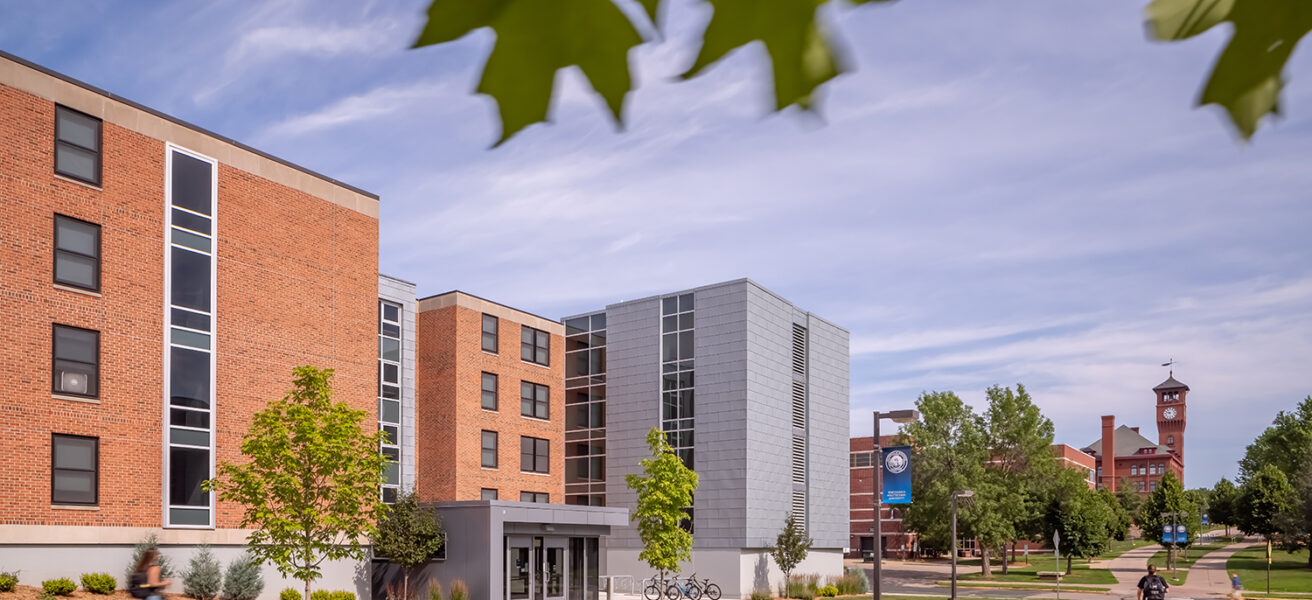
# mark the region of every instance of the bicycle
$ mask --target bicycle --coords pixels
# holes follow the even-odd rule
[[[662,597],[662,590],[666,588],[667,582],[663,577],[652,577],[651,582],[644,587],[643,595],[646,600],[660,600]]]
[[[702,588],[698,585],[695,574],[688,577],[684,578],[684,583],[680,586],[678,577],[675,577],[666,590],[666,594],[670,600],[674,600],[682,597],[686,597],[690,600],[699,600],[702,593]]]
[[[710,600],[720,600],[722,592],[718,584],[711,583],[709,577],[699,581],[695,580],[695,572],[692,578],[695,584],[697,584],[704,596]]]

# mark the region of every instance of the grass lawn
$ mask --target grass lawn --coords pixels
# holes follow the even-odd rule
[[[1230,541],[1220,541],[1202,545],[1197,545],[1180,551],[1176,558],[1177,569],[1188,569],[1199,559],[1206,554],[1230,544]],[[1166,567],[1167,550],[1163,548],[1150,557],[1147,564],[1156,565],[1160,571]]]
[[[1275,592],[1312,593],[1312,570],[1308,569],[1308,554],[1306,550],[1291,554],[1278,549],[1273,549],[1270,577],[1270,591]],[[1267,575],[1265,554],[1266,550],[1264,545],[1244,549],[1232,556],[1227,563],[1227,570],[1231,573],[1237,573],[1246,591],[1265,592]]]
[[[1305,598],[1312,599],[1312,593],[1294,593],[1290,592],[1266,594],[1267,593],[1256,593],[1245,591],[1243,595],[1245,599],[1255,598],[1258,599],[1301,599]]]
[[[1065,559],[1061,560],[1060,569],[1054,559],[1049,557],[1045,559],[1035,558],[1033,563],[1028,565],[1012,565],[1007,575],[1002,574],[1000,566],[995,566],[991,577],[985,578],[977,571],[969,573],[961,573],[959,568],[959,581],[980,581],[1030,583],[1051,583],[1051,581],[1041,581],[1036,573],[1059,570],[1065,572]],[[1062,584],[1113,584],[1117,583],[1113,574],[1107,569],[1092,569],[1076,560],[1071,574],[1063,577]],[[978,561],[974,561],[977,569]]]
[[[1036,584],[1014,583],[997,583],[977,581],[968,581],[958,580],[958,587],[964,587],[990,589],[1015,589],[1045,591],[1056,591],[1056,585],[1051,583]],[[1094,587],[1078,585],[1064,585],[1060,588],[1065,591],[1078,592],[1108,592],[1111,588],[1103,587]],[[950,587],[950,581],[940,581],[936,584],[941,587]]]
[[[1125,540],[1123,541],[1113,540],[1110,545],[1108,550],[1094,559],[1096,560],[1108,560],[1118,557],[1125,552],[1134,549],[1150,545],[1155,543],[1154,541],[1140,539],[1138,540]]]

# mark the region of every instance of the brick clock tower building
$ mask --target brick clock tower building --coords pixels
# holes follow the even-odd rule
[[[1081,449],[1096,458],[1096,476],[1097,486],[1115,491],[1118,485],[1129,485],[1137,492],[1146,495],[1155,490],[1161,478],[1168,470],[1183,482],[1184,435],[1186,422],[1186,396],[1190,387],[1174,378],[1172,372],[1167,380],[1153,388],[1156,398],[1155,407],[1158,439],[1155,443],[1139,433],[1139,427],[1115,426],[1115,415],[1102,416],[1102,438]]]

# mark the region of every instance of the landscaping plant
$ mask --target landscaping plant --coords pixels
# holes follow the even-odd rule
[[[356,595],[352,592],[339,590],[330,592],[329,596],[329,600],[356,600]]]
[[[128,563],[124,575],[123,581],[130,582],[136,567],[144,553],[149,549],[158,547],[158,537],[154,534],[150,534],[140,542],[135,545],[131,559]],[[159,576],[161,580],[171,578],[173,575],[171,560],[167,556],[160,552],[156,562],[160,569]]]
[[[199,600],[213,600],[218,597],[222,588],[222,570],[220,565],[213,555],[208,545],[203,544],[198,547],[197,552],[191,559],[187,568],[183,575],[183,583],[184,595]],[[299,596],[293,600],[301,600]]]
[[[439,581],[434,578],[430,578],[428,582],[428,594],[429,600],[443,600],[442,587]]]
[[[786,582],[791,582],[791,573],[801,561],[805,559],[814,541],[805,535],[793,514],[789,512],[785,518],[784,527],[778,535],[774,546],[769,548],[770,555],[783,573]],[[791,598],[792,589],[790,584],[788,591]]]
[[[375,555],[387,557],[388,561],[401,566],[403,570],[403,581],[401,597],[408,599],[414,595],[409,586],[409,580],[414,570],[429,562],[432,557],[441,550],[445,540],[440,520],[433,509],[420,507],[416,493],[412,490],[401,494],[395,503],[386,509],[384,518],[380,521],[373,542]]]
[[[15,590],[18,580],[18,572],[0,572],[0,593],[8,592],[12,592]]]
[[[457,579],[451,583],[451,587],[449,597],[450,600],[469,600],[468,590],[463,580]]]
[[[293,588],[285,588],[280,593],[279,600],[305,600],[301,592]]]
[[[42,588],[48,594],[63,596],[71,595],[76,589],[76,584],[71,580],[67,578],[59,578],[57,579],[46,580],[42,582]]]
[[[230,563],[224,577],[222,588],[222,595],[225,600],[253,600],[259,596],[264,586],[259,561],[252,555],[248,553],[241,556]]]
[[[310,595],[310,600],[330,600],[330,592],[327,590],[316,590]]]
[[[826,585],[818,590],[818,596],[823,597],[836,597],[840,594],[838,588],[832,585]]]
[[[675,453],[665,437],[657,427],[648,431],[646,440],[651,456],[639,462],[643,475],[629,474],[625,476],[626,486],[635,492],[638,501],[630,520],[636,522],[643,548],[638,557],[659,573],[658,580],[667,580],[666,573],[678,572],[680,563],[689,561],[693,539],[692,534],[684,527],[685,509],[691,505],[693,495],[698,485],[698,475]],[[454,585],[450,600],[456,600]]]
[[[81,575],[81,584],[83,589],[90,593],[100,595],[106,595],[113,594],[116,588],[116,581],[111,575],[104,573],[90,573]]]

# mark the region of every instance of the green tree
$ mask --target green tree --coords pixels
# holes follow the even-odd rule
[[[404,571],[402,593],[402,598],[412,598],[408,582],[414,570],[424,565],[443,548],[445,538],[440,519],[433,510],[419,506],[417,495],[413,490],[401,494],[393,505],[385,509],[385,515],[379,522],[373,541],[375,554],[401,566]]]
[[[1051,527],[1060,534],[1060,549],[1067,555],[1067,574],[1071,574],[1073,557],[1087,558],[1100,554],[1108,548],[1114,523],[1111,505],[1117,503],[1105,500],[1102,494],[1089,488],[1080,480],[1076,480],[1076,485],[1067,484],[1064,490],[1058,493],[1049,509]]]
[[[1107,507],[1109,517],[1108,528],[1111,539],[1122,541],[1127,539],[1130,528],[1133,524],[1130,514],[1122,505],[1118,497],[1108,489],[1104,488],[1097,491],[1099,497]]]
[[[1017,384],[1015,393],[1009,388],[993,386],[986,391],[988,406],[983,416],[989,459],[985,464],[985,478],[989,495],[983,499],[984,508],[993,512],[995,518],[978,520],[976,533],[983,547],[983,566],[986,576],[989,571],[989,548],[1003,548],[1002,561],[1004,573],[1009,569],[1003,545],[1019,538],[1036,539],[1043,536],[1042,521],[1032,517],[1041,513],[1047,504],[1045,491],[1061,467],[1054,459],[1051,448],[1054,436],[1054,426],[1034,403],[1023,385]]]
[[[1240,479],[1241,485],[1267,465],[1275,466],[1290,480],[1294,479],[1312,464],[1312,395],[1301,401],[1291,412],[1279,411],[1273,422],[1246,450],[1245,455],[1240,461]]]
[[[1294,490],[1294,503],[1277,517],[1277,526],[1280,531],[1279,540],[1282,548],[1292,553],[1301,550],[1309,550],[1308,568],[1312,570],[1312,464],[1292,483]]]
[[[414,43],[415,47],[447,43],[488,27],[496,33],[494,45],[485,62],[477,91],[496,101],[502,126],[499,145],[526,126],[547,120],[557,70],[576,65],[601,98],[618,126],[624,121],[624,103],[633,87],[628,58],[631,50],[645,41],[662,40],[658,32],[661,0],[637,0],[644,10],[624,12],[613,0],[500,0],[493,2],[433,0],[428,9],[428,21]],[[1147,8],[1150,36],[1163,42],[1189,39],[1229,20],[1236,31],[1218,59],[1198,99],[1198,105],[1216,104],[1224,108],[1240,135],[1250,139],[1264,115],[1278,113],[1284,66],[1298,41],[1312,29],[1312,11],[1303,0],[1152,0]],[[795,106],[812,111],[819,87],[848,69],[831,34],[838,28],[824,20],[840,4],[829,0],[705,0],[714,11],[700,39],[700,49],[682,78],[687,79],[702,74],[734,49],[759,41],[763,44],[772,72],[774,110]],[[885,0],[851,0],[855,5]]]
[[[1168,559],[1173,556],[1172,551],[1174,547],[1188,547],[1196,540],[1201,526],[1201,518],[1198,510],[1188,498],[1179,479],[1169,469],[1162,477],[1157,488],[1149,495],[1140,511],[1140,524],[1145,536],[1149,536],[1168,549]],[[1167,544],[1162,541],[1163,528],[1169,525],[1186,525],[1188,537],[1186,541],[1174,544]],[[1169,515],[1175,513],[1174,517]]]
[[[790,576],[793,570],[804,560],[813,544],[813,540],[807,537],[792,513],[788,513],[785,518],[784,527],[778,535],[775,544],[769,548],[770,554],[784,575],[784,597],[788,597]]]
[[[1142,525],[1139,517],[1144,501],[1142,497],[1133,489],[1133,482],[1127,478],[1123,478],[1117,483],[1115,495],[1119,503],[1129,516],[1132,522],[1138,524]]]
[[[642,459],[639,464],[643,471],[643,475],[631,474],[625,476],[626,485],[637,494],[637,502],[631,520],[636,521],[643,548],[638,557],[660,574],[661,581],[667,572],[678,572],[680,563],[690,560],[693,536],[682,524],[686,516],[685,509],[692,504],[693,495],[698,485],[698,475],[686,466],[681,458],[677,456],[659,429],[653,428],[648,432],[646,441],[652,457]]]
[[[912,445],[914,453],[912,479],[915,501],[903,509],[903,525],[918,534],[922,547],[945,550],[951,546],[950,508],[951,494],[958,490],[975,490],[975,500],[980,500],[984,491],[980,488],[984,478],[983,465],[987,458],[986,433],[981,419],[952,392],[925,392],[915,402],[922,419],[906,424],[901,435],[902,443]],[[973,535],[974,518],[981,510],[963,508],[959,514],[959,535],[966,537]]]
[[[240,526],[255,530],[249,535],[250,553],[259,562],[272,562],[281,574],[303,581],[306,600],[310,599],[312,582],[322,576],[321,565],[325,560],[368,559],[368,550],[359,541],[375,533],[375,523],[382,510],[378,489],[382,481],[383,458],[378,451],[380,433],[363,431],[368,412],[332,400],[332,370],[305,366],[294,368],[294,388],[255,415],[240,450],[246,462],[220,464],[217,478],[206,482],[207,489],[216,490],[220,499],[245,505]]]
[[[1210,506],[1207,512],[1210,522],[1217,525],[1224,525],[1226,529],[1226,536],[1230,535],[1229,528],[1236,524],[1235,515],[1238,488],[1231,482],[1224,477],[1216,483],[1212,489]]]
[[[1241,487],[1236,505],[1236,523],[1240,530],[1250,535],[1261,535],[1268,540],[1274,540],[1280,532],[1279,516],[1295,508],[1297,500],[1295,490],[1283,472],[1274,465],[1266,465],[1253,474]]]

